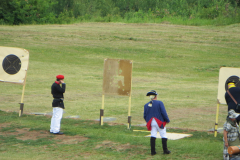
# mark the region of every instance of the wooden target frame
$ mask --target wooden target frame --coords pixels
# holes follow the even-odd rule
[[[218,136],[217,135],[218,122],[219,110],[219,105],[221,104],[226,105],[225,96],[225,95],[227,88],[227,81],[231,79],[232,79],[236,82],[236,86],[239,87],[240,87],[239,76],[240,78],[240,68],[226,67],[221,67],[219,71],[219,79],[218,88],[217,103],[216,118],[214,130],[214,137]]]
[[[105,59],[104,62],[103,84],[102,95],[102,107],[100,110],[100,125],[103,125],[104,107],[104,99],[105,95],[111,95],[128,96],[129,98],[128,117],[128,128],[131,128],[131,97],[132,77],[132,70],[133,62],[132,60],[114,59]]]
[[[25,89],[27,72],[29,63],[29,51],[25,49],[19,48],[10,47],[6,47],[0,46],[0,60],[1,64],[0,71],[0,82],[4,82],[18,84],[24,85],[23,86],[21,101],[20,106],[19,116],[21,116],[23,112],[23,107],[24,105],[23,101]]]

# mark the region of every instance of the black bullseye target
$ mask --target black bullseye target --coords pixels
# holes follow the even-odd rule
[[[12,47],[6,47],[0,46],[0,64],[3,64],[1,65],[0,66],[0,82],[6,82],[10,83],[21,84],[23,85],[22,96],[20,105],[19,118],[23,113],[23,108],[24,104],[23,101],[25,88],[26,82],[26,76],[28,68],[29,60],[29,51],[25,49]]]
[[[0,46],[0,82],[5,82],[12,83],[23,84],[24,85],[26,78],[26,74],[28,69],[29,59],[29,51],[25,49],[12,47],[6,47]]]
[[[7,73],[11,75],[13,75],[17,73],[18,73],[21,68],[21,61],[18,57],[18,56],[11,54],[7,56],[6,56],[3,61],[2,64],[3,70]]]

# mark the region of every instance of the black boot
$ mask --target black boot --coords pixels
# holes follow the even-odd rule
[[[155,144],[156,138],[155,137],[151,137],[150,141],[151,149],[151,155],[155,155],[156,153],[155,148]]]
[[[162,138],[162,142],[163,152],[165,154],[170,154],[172,152],[168,150],[167,145],[167,138]]]

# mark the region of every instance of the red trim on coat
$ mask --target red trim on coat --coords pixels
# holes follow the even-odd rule
[[[154,117],[150,119],[147,124],[148,125],[146,125],[148,130],[151,131],[151,125],[152,119],[154,118],[160,128],[162,124],[165,128],[166,122],[166,121],[163,122],[158,119]]]
[[[54,82],[59,85],[60,83],[57,81]]]

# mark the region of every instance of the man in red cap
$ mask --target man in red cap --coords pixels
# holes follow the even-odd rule
[[[54,99],[53,100],[52,105],[53,109],[53,113],[51,121],[50,132],[51,133],[59,135],[62,135],[63,133],[64,132],[60,132],[60,125],[63,113],[63,109],[65,109],[63,101],[64,98],[63,93],[65,93],[66,85],[63,80],[64,80],[64,76],[62,75],[58,75],[56,76],[57,80],[52,84],[51,89],[51,94],[52,94]]]

